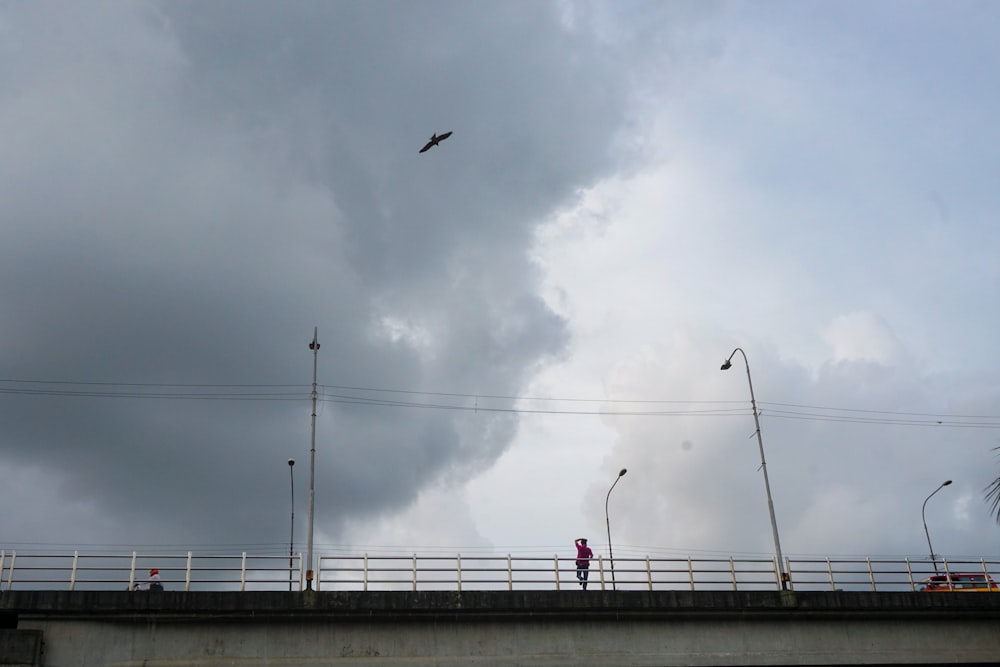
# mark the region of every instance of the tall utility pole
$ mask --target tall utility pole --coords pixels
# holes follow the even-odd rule
[[[318,327],[314,327],[314,338],[309,344],[309,349],[313,351],[314,361],[311,398],[312,402],[310,459],[310,479],[309,484],[307,542],[306,571],[306,590],[311,590],[314,576],[313,561],[314,515],[315,475],[315,444],[317,407],[317,379],[318,351],[320,347],[318,340]]]
[[[922,519],[929,550],[930,552],[929,556],[932,561],[936,575],[939,571],[936,562],[936,555],[933,549],[926,521],[925,511],[927,502],[939,491],[944,487],[952,484],[952,480],[948,479],[941,484],[924,500],[922,507]]]
[[[749,365],[746,354],[741,348],[737,346],[720,368],[724,371],[732,367],[731,360],[738,350],[741,354],[745,363],[750,393],[752,410],[755,426],[756,439],[758,443],[761,463],[760,468],[763,474],[765,488],[776,554],[776,562],[779,575],[781,590],[788,590],[789,576],[786,572],[779,537],[773,502],[766,465],[757,405],[755,399]]]
[[[611,540],[609,514],[608,513],[608,504],[611,492],[617,483],[627,472],[627,468],[622,468],[607,493],[605,507],[609,554],[611,561],[611,573],[613,590],[616,590],[615,575],[612,544]]]
[[[290,523],[289,576],[289,591],[292,592],[293,580],[294,539],[294,510],[295,506],[294,497],[294,470],[295,460],[290,458],[287,462],[289,467],[290,473],[291,510]]]

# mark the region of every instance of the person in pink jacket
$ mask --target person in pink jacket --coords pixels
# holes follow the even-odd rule
[[[589,571],[590,561],[593,557],[593,552],[587,545],[587,538],[576,538],[575,545],[577,549],[577,555],[576,562],[577,570],[576,575],[582,588],[586,591],[589,575]]]

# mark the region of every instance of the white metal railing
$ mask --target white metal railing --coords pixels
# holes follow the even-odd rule
[[[174,554],[94,554],[90,553],[46,554],[0,551],[0,589],[134,590],[135,584],[145,582],[148,569],[157,567],[166,590],[303,590],[305,584],[302,553],[289,556]],[[335,554],[319,556],[314,587],[318,590],[362,591],[497,590],[580,590],[574,556],[475,555],[471,556]],[[614,563],[600,554],[590,563],[588,586],[589,590],[721,590],[748,591],[781,590],[780,571],[774,558],[615,558]],[[978,573],[1000,579],[1000,561],[943,560],[936,567],[932,561],[882,558],[786,558],[789,590],[916,591],[920,580],[937,574]]]
[[[136,585],[148,582],[148,571],[154,568],[159,571],[162,585],[169,590],[302,590],[304,583],[301,554],[277,556],[261,556],[244,553],[227,555],[198,555],[188,552],[181,554],[141,554],[134,552],[123,554],[82,553],[60,554],[25,553],[14,551],[0,551],[0,591],[16,589],[37,590],[41,589],[104,590],[114,589],[135,590]]]

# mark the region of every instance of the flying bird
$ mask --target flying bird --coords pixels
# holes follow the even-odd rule
[[[429,141],[417,152],[421,153],[425,152],[431,148],[431,147],[436,146],[442,141],[446,139],[452,135],[452,131],[448,131],[441,135],[433,134]]]

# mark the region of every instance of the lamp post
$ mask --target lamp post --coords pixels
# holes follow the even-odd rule
[[[616,590],[615,573],[614,566],[613,553],[610,530],[610,524],[608,510],[608,504],[611,492],[620,479],[626,474],[627,470],[626,468],[622,468],[615,480],[609,489],[606,498],[605,508],[606,512],[606,521],[608,541],[609,552],[611,563],[611,570],[613,590]]]
[[[748,360],[742,348],[737,347],[719,368],[724,371],[732,367],[731,360],[736,352],[740,352],[744,359],[750,392],[751,403],[760,455],[761,467],[763,475],[772,531],[776,554],[781,588],[786,591],[788,583],[788,577],[785,571],[782,551],[780,544],[779,535],[766,465],[759,418],[752,383]]]
[[[314,338],[309,344],[309,349],[313,351],[314,362],[311,398],[312,402],[310,460],[310,472],[307,527],[306,588],[312,591],[313,571],[314,505],[315,477],[315,437],[316,429],[317,377],[318,351],[320,347],[318,340],[318,327],[314,327]]]
[[[927,502],[939,491],[946,486],[952,484],[952,480],[946,480],[937,487],[924,501],[922,507],[922,515],[923,525],[930,553],[929,556],[932,561],[936,575],[938,571],[936,561],[936,556],[933,549],[926,521],[925,512]]]
[[[295,459],[288,459],[287,463],[289,467],[290,475],[291,503],[290,536],[289,565],[289,591],[293,590],[293,569],[294,547],[294,510],[295,506],[294,497],[294,471]]]

